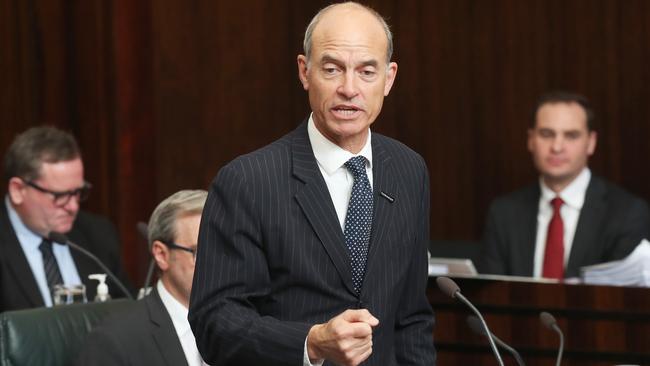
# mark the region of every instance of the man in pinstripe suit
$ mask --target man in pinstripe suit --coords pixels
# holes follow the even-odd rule
[[[221,169],[211,186],[202,219],[189,317],[202,356],[208,363],[216,365],[306,365],[314,364],[375,365],[432,365],[436,362],[432,335],[433,315],[426,297],[429,206],[429,184],[426,166],[422,158],[403,144],[370,131],[369,127],[376,118],[396,76],[397,64],[391,61],[392,36],[384,20],[375,11],[355,3],[343,3],[324,8],[314,17],[305,34],[305,55],[297,56],[299,77],[309,96],[312,113],[297,129],[270,145],[236,159]],[[360,286],[350,246],[346,222],[353,219],[346,215],[358,173],[369,186],[371,225]],[[348,163],[355,159],[365,165],[365,172],[350,174]]]

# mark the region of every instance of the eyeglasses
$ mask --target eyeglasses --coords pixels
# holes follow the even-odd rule
[[[174,249],[180,250],[191,253],[194,261],[196,260],[196,248],[189,248],[172,242],[168,242],[160,241],[169,248],[173,250]]]
[[[78,201],[81,202],[85,201],[88,197],[92,186],[89,182],[84,182],[83,186],[79,188],[73,190],[67,191],[53,191],[42,187],[32,181],[27,180],[23,180],[25,184],[41,192],[52,195],[53,203],[57,206],[66,206],[72,197],[77,197]]]

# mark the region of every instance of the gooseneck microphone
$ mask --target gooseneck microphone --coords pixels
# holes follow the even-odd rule
[[[525,363],[519,353],[512,347],[498,338],[497,336],[492,333],[491,335],[497,345],[502,348],[508,351],[513,357],[516,361],[519,366],[525,366]],[[474,333],[478,334],[478,335],[487,337],[487,336],[478,317],[471,315],[466,319],[468,325]]]
[[[120,289],[129,299],[133,300],[133,297],[120,280],[94,255],[86,249],[81,247],[75,243],[69,240],[65,234],[54,232],[50,232],[48,238],[53,242],[64,245],[67,245],[76,250],[82,253],[93,260],[117,285]]]
[[[503,361],[492,336],[486,323],[481,314],[468,299],[461,294],[460,289],[454,281],[447,277],[437,277],[436,282],[441,291],[450,297],[461,301],[473,311],[479,319],[487,337],[492,350],[500,366],[504,366]]]
[[[554,316],[546,311],[540,313],[540,319],[544,326],[554,331],[559,334],[560,340],[560,344],[559,348],[556,362],[556,366],[560,366],[564,347],[564,336],[562,331],[558,325],[556,320]]]

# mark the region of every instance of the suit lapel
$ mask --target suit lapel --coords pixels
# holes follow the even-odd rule
[[[168,365],[188,365],[182,348],[171,319],[163,304],[157,291],[154,286],[154,289],[150,295],[145,297],[145,301],[151,322],[151,332],[153,337],[162,357]]]
[[[537,216],[539,207],[540,191],[539,183],[532,186],[523,203],[523,209],[520,216],[521,220],[519,224],[521,239],[513,244],[519,246],[520,254],[511,260],[518,260],[523,259],[521,262],[523,275],[533,276],[534,268],[534,262],[537,231]]]
[[[599,231],[593,229],[600,225],[606,213],[605,200],[606,190],[604,184],[597,178],[592,176],[591,180],[587,189],[583,206],[580,213],[566,271],[568,273],[574,273],[573,270],[578,271],[578,263],[583,263],[583,259],[586,255],[592,243],[596,242]]]
[[[74,249],[70,248],[70,252],[72,256],[80,278],[83,283],[86,283],[87,280],[89,284],[93,282],[88,280],[87,275],[94,273],[101,272],[100,268],[89,258],[78,251]],[[76,244],[88,250],[87,245],[88,239],[84,236],[82,232],[73,227],[73,228],[68,234],[69,239]]]
[[[305,184],[297,190],[295,198],[330,258],[346,286],[351,293],[355,293],[351,278],[351,267],[347,250],[344,239],[333,203],[327,187],[315,159],[307,133],[307,124],[305,121],[294,133],[292,141],[292,159],[293,175]]]
[[[100,273],[104,272],[94,261],[77,250],[70,248],[70,252],[74,262],[78,274],[81,281],[86,287],[86,293],[89,300],[92,300],[96,294],[96,283],[88,278],[88,275],[95,273]],[[85,232],[79,229],[76,222],[72,229],[68,234],[69,239],[76,244],[96,255],[97,255],[89,246],[90,241]],[[109,287],[112,281],[109,278]]]
[[[368,277],[373,268],[373,263],[377,261],[372,260],[382,245],[387,245],[384,239],[386,235],[391,229],[391,223],[394,222],[393,216],[397,210],[393,206],[399,204],[399,188],[397,184],[397,179],[392,169],[391,160],[390,156],[377,139],[372,139],[373,161],[373,215],[372,230],[365,276]],[[387,195],[395,201],[392,202],[382,195],[382,193]]]
[[[41,307],[45,305],[42,296],[23,250],[20,244],[9,219],[7,210],[4,204],[1,200],[2,209],[0,211],[0,227],[7,228],[0,231],[0,239],[3,247],[1,250],[2,254],[5,258],[3,260],[6,265],[13,274],[16,286],[24,295],[32,307]]]

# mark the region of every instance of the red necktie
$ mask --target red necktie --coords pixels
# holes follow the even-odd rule
[[[564,242],[563,244],[564,228],[562,218],[560,214],[560,209],[564,202],[558,196],[551,201],[551,205],[553,206],[553,215],[549,223],[547,237],[543,267],[542,277],[561,279],[564,277]]]

